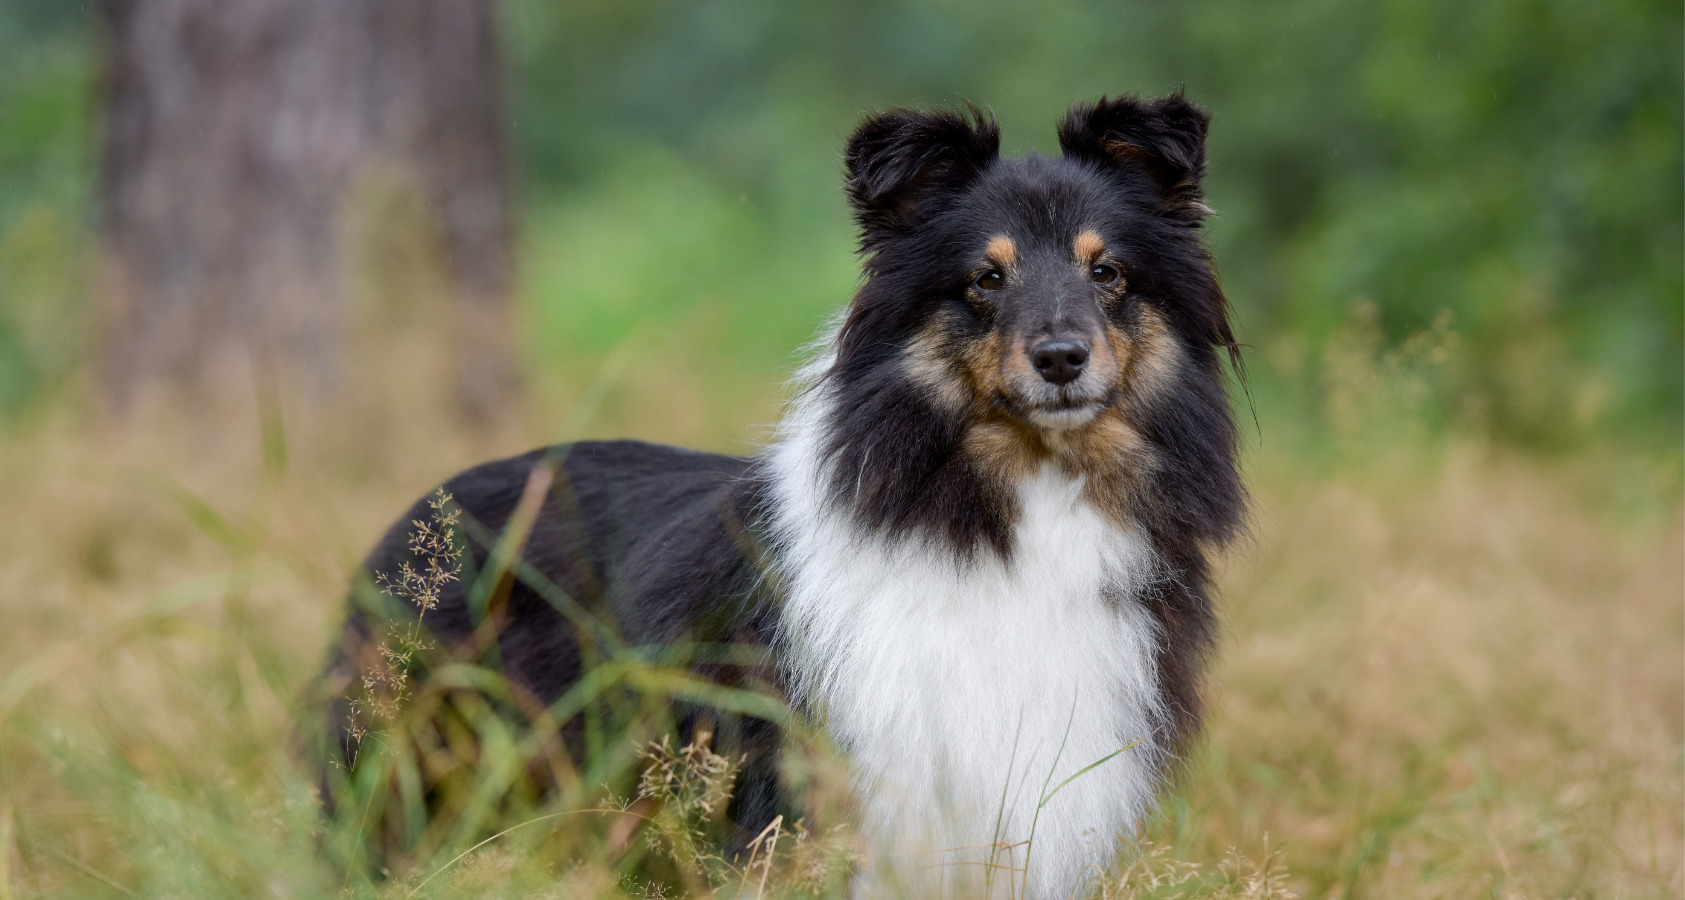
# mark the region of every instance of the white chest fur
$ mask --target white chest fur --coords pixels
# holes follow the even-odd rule
[[[1151,550],[1140,536],[1110,523],[1081,498],[1081,483],[1046,468],[1018,485],[1021,508],[1010,565],[986,554],[969,564],[919,541],[896,541],[859,533],[848,516],[826,509],[812,436],[797,428],[775,450],[774,524],[785,593],[781,630],[783,660],[799,695],[817,711],[852,760],[876,880],[896,880],[925,894],[938,879],[950,896],[971,896],[988,863],[1029,869],[1028,874],[995,870],[996,896],[1066,897],[1108,860],[1151,804],[1162,754],[1152,736],[1163,715],[1158,703],[1155,623],[1136,598],[1154,570]],[[1041,803],[1059,783],[1135,740],[1141,743],[1087,772]]]

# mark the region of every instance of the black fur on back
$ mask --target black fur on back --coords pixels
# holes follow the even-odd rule
[[[439,657],[497,667],[525,700],[507,715],[531,721],[529,710],[547,707],[580,679],[587,660],[598,659],[609,640],[650,648],[702,643],[764,646],[770,641],[773,611],[759,585],[763,579],[753,536],[746,524],[758,494],[745,459],[635,441],[608,441],[556,446],[472,467],[441,485],[464,514],[461,529],[470,559],[463,579],[446,586],[439,605],[423,619]],[[780,811],[774,768],[778,731],[764,721],[714,713],[705,717],[718,752],[745,760],[730,812],[738,825],[732,840],[741,844]],[[355,600],[324,679],[338,695],[324,723],[336,757],[323,765],[350,765],[358,750],[345,728],[355,715],[348,702],[371,646],[386,634],[385,616],[413,618],[415,609],[391,601],[376,607]],[[536,471],[555,471],[521,554],[525,567],[477,609],[470,594],[475,572],[482,571]],[[427,521],[432,512],[424,497],[391,527],[363,564],[370,576],[426,565],[408,547],[414,520]],[[697,666],[713,680],[733,685],[761,685],[772,676],[759,668],[716,664]],[[580,717],[562,725],[562,748],[578,764],[585,754]],[[481,649],[475,645],[476,630],[494,616],[495,646]],[[693,726],[705,713],[689,707],[676,711],[682,732]],[[324,767],[323,783],[332,809],[333,771]]]

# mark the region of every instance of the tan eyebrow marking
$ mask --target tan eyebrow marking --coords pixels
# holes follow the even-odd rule
[[[1105,253],[1105,244],[1101,237],[1094,231],[1085,229],[1076,236],[1073,245],[1074,256],[1077,261],[1085,264],[1092,263],[1100,258]]]
[[[1011,238],[1005,235],[996,235],[990,239],[984,249],[984,254],[994,262],[1004,267],[1013,267],[1016,262],[1016,244]]]

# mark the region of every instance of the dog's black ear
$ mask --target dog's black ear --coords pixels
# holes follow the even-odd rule
[[[1105,166],[1134,167],[1150,176],[1162,199],[1156,213],[1195,224],[1211,212],[1203,203],[1202,182],[1205,170],[1204,145],[1209,123],[1209,115],[1178,94],[1147,102],[1131,96],[1072,106],[1057,131],[1065,157],[1090,160]]]
[[[999,155],[999,131],[997,122],[976,107],[968,105],[969,116],[946,110],[924,112],[907,109],[892,109],[863,120],[849,140],[846,152],[847,193],[861,228],[863,249],[871,250],[885,237],[917,226],[941,198],[962,189]]]

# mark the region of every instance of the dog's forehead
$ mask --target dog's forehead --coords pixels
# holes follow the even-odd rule
[[[1011,241],[1020,253],[1048,253],[1069,254],[1078,234],[1107,232],[1128,201],[1116,186],[1083,165],[1069,160],[1032,155],[1024,158],[1000,160],[979,178],[959,204],[962,219],[969,222],[980,248],[999,237]]]

